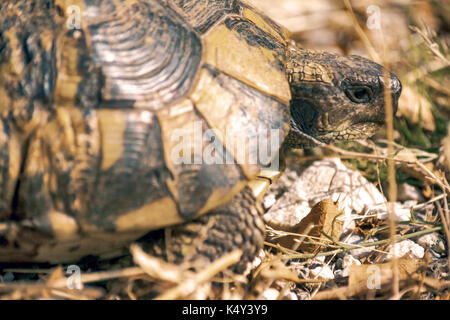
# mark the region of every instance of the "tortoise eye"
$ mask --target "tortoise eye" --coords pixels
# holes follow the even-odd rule
[[[356,86],[351,86],[346,89],[345,93],[348,98],[355,103],[368,103],[372,101],[373,95],[372,89],[368,86],[360,85],[354,85]]]

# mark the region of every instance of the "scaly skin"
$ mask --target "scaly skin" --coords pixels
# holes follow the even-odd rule
[[[291,42],[287,50],[288,57],[287,72],[293,98],[291,102],[291,131],[285,141],[286,146],[292,148],[300,148],[315,145],[298,132],[306,134],[324,143],[329,143],[335,140],[347,140],[364,139],[373,135],[385,122],[385,102],[384,96],[386,87],[391,92],[393,105],[395,114],[397,107],[397,103],[402,87],[398,78],[391,72],[388,86],[384,82],[383,67],[376,63],[359,56],[342,56],[330,53],[307,50],[299,48],[295,43]]]

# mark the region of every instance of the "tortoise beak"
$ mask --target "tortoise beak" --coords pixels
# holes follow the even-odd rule
[[[394,115],[396,114],[398,107],[398,101],[401,95],[402,89],[402,85],[399,79],[395,75],[391,73],[391,91],[393,95]]]
[[[395,115],[398,109],[398,101],[401,94],[402,89],[402,85],[401,82],[395,74],[391,73],[390,72],[389,84],[386,85],[383,75],[379,77],[380,81],[383,85],[384,88],[388,87],[391,92],[392,96],[392,103],[394,112],[394,116]]]

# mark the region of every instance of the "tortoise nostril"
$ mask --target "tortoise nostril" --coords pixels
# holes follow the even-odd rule
[[[390,73],[389,83],[388,86],[392,93],[395,98],[398,99],[400,95],[402,90],[402,86],[400,81],[396,75],[392,73]],[[379,79],[383,87],[385,87],[387,86],[385,82],[385,80],[383,76],[379,76]]]
[[[398,101],[400,97],[402,89],[402,85],[400,80],[399,80],[397,76],[392,73],[391,72],[390,87],[390,88],[392,92],[393,101],[394,115],[396,114],[398,107]]]
[[[398,107],[398,101],[400,97],[402,90],[402,86],[401,82],[395,74],[391,73],[390,74],[389,82],[388,86],[391,92],[392,96],[392,102],[394,110],[394,115],[397,111]],[[380,76],[379,79],[385,89],[386,85],[383,76]]]

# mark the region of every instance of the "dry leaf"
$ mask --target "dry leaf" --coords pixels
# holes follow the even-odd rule
[[[299,223],[293,227],[289,228],[291,230],[282,230],[302,235],[306,235],[318,238],[321,240],[313,239],[317,241],[328,243],[332,243],[329,239],[322,234],[323,233],[332,237],[333,239],[338,240],[342,232],[343,225],[343,221],[336,219],[341,213],[338,209],[337,205],[330,199],[324,199],[315,205],[307,216]],[[301,236],[288,235],[277,239],[277,242],[285,248],[290,248],[297,249],[299,242],[298,240]],[[316,244],[301,244],[299,247],[300,250],[306,252],[313,252],[324,247]]]

